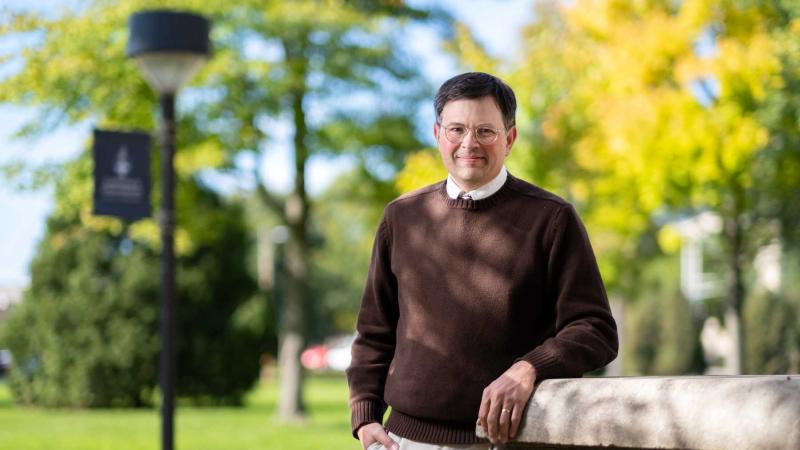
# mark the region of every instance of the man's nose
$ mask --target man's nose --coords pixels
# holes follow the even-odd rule
[[[476,131],[472,129],[469,129],[464,137],[462,141],[461,146],[465,148],[472,148],[480,145],[475,137]]]

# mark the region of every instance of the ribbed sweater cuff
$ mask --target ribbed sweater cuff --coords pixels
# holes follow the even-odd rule
[[[357,430],[363,425],[374,422],[382,423],[384,408],[383,404],[381,402],[370,400],[362,400],[351,403],[351,424],[353,436],[357,439]]]
[[[536,382],[554,377],[554,372],[556,372],[559,366],[559,356],[543,347],[538,347],[517,360],[518,361],[522,360],[530,363],[536,371]]]

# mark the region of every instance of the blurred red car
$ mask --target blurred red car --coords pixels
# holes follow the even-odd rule
[[[311,370],[324,370],[327,366],[327,355],[328,349],[323,345],[316,345],[306,348],[301,354],[300,361],[304,368]]]
[[[316,371],[330,370],[335,371],[344,371],[349,367],[351,358],[351,348],[355,335],[342,335],[329,338],[322,344],[313,345],[306,348],[301,355],[301,363],[306,369]]]

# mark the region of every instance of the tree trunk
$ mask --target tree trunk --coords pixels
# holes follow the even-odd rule
[[[304,344],[304,289],[306,266],[298,238],[290,230],[290,238],[286,245],[286,278],[284,305],[282,312],[280,331],[279,364],[280,388],[278,414],[282,420],[293,420],[301,418],[304,414],[305,409],[302,394],[303,370],[300,363],[300,357]]]
[[[289,236],[286,246],[285,269],[285,300],[281,319],[279,357],[280,375],[280,393],[278,413],[280,418],[286,420],[293,420],[303,417],[305,409],[302,394],[303,372],[300,362],[300,355],[305,343],[305,310],[304,306],[306,289],[307,263],[307,235],[305,231],[306,219],[305,213],[299,216],[294,213],[286,215],[290,217]],[[287,203],[287,210],[291,210],[301,202],[296,192]]]
[[[742,261],[743,245],[743,226],[741,222],[741,216],[743,209],[743,195],[741,187],[737,185],[732,189],[727,216],[724,220],[724,232],[728,254],[728,261],[729,283],[724,313],[725,327],[728,332],[732,342],[731,353],[726,359],[726,368],[729,373],[735,375],[743,373],[744,365],[744,331],[743,320],[744,286]]]
[[[286,281],[285,300],[279,334],[279,354],[280,388],[278,414],[282,420],[295,420],[303,417],[305,409],[303,398],[303,370],[300,363],[300,356],[305,343],[305,301],[308,270],[308,236],[307,227],[310,208],[306,191],[305,178],[305,167],[309,154],[306,142],[307,130],[303,106],[305,93],[303,89],[304,67],[296,75],[296,88],[292,97],[292,111],[295,133],[294,139],[295,167],[294,190],[286,201],[285,217],[289,230],[289,236],[286,246]]]

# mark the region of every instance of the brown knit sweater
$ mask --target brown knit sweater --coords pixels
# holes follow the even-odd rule
[[[357,325],[358,335],[352,347],[352,362],[348,372],[353,434],[364,423],[381,422],[388,403],[392,409],[385,427],[399,436],[422,442],[458,444],[482,442],[474,432],[483,389],[519,359],[530,362],[536,369],[538,379],[578,376],[604,366],[617,355],[617,333],[596,261],[584,228],[572,206],[559,197],[510,175],[501,190],[484,200],[449,199],[443,182],[404,195],[389,204],[379,225]]]

